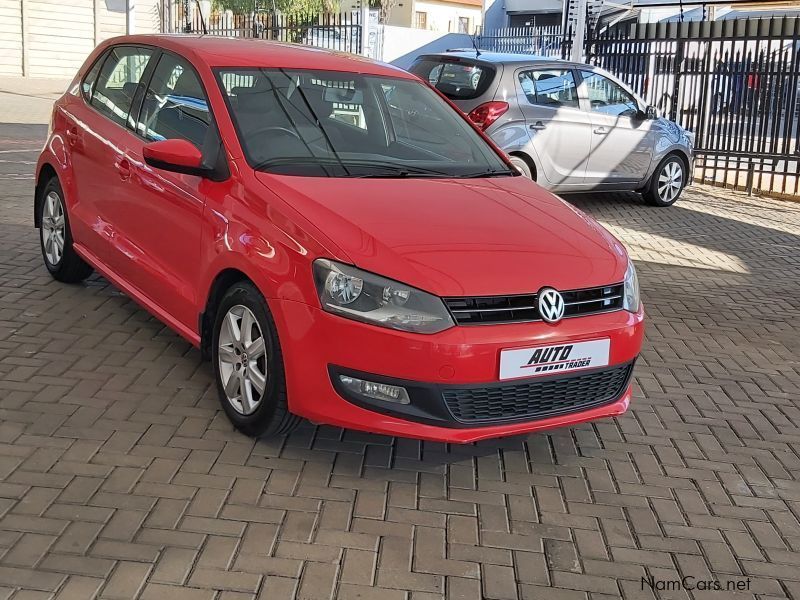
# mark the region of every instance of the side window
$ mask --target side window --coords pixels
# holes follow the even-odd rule
[[[581,71],[592,111],[611,115],[632,117],[639,111],[639,107],[633,96],[618,84],[598,73]]]
[[[528,70],[520,72],[518,77],[522,91],[530,104],[555,108],[566,107],[579,108],[577,89],[572,70],[556,69],[547,69],[545,70]]]
[[[124,125],[128,119],[135,91],[152,54],[152,50],[136,47],[117,47],[110,50],[99,73],[91,99],[91,104],[101,112],[120,125]]]
[[[97,59],[85,76],[81,84],[81,91],[83,96],[87,102],[91,101],[91,98],[98,75],[106,54]]]
[[[207,99],[198,76],[186,61],[172,54],[166,53],[161,56],[150,82],[143,103],[139,121],[136,128],[140,135],[151,141],[158,141],[168,139],[184,139],[194,144],[198,149],[202,149],[211,122]]]

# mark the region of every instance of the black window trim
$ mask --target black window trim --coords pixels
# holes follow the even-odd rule
[[[153,51],[140,80],[137,84],[137,88],[132,99],[131,106],[125,124],[121,124],[109,118],[107,114],[99,110],[91,101],[93,99],[97,80],[92,84],[92,93],[88,102],[81,90],[81,96],[86,106],[101,116],[109,122],[130,132],[134,132],[129,125],[133,112],[136,111],[136,118],[137,122],[141,106],[140,91],[142,87],[142,83],[146,78],[148,82],[155,64],[153,59],[161,56],[161,48],[147,44],[134,44],[126,43],[124,44],[117,44],[109,46],[97,60],[92,63],[92,68],[97,61],[102,60],[98,77],[112,51],[119,48],[141,48]],[[91,70],[91,67],[81,80],[81,86],[86,77]]]

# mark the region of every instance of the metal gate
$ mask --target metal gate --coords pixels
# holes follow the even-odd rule
[[[364,37],[362,33],[363,11],[356,10],[342,13],[276,13],[258,10],[242,13],[212,10],[204,14],[202,3],[196,0],[174,2],[170,0],[165,0],[162,12],[162,31],[173,33],[203,33],[230,37],[255,38],[303,44],[334,50],[360,54],[364,52]]]
[[[800,190],[798,171],[800,161],[800,19],[793,17],[752,19],[674,23],[636,24],[624,29],[611,30],[587,41],[587,61],[610,71],[623,79],[663,114],[695,133],[697,150],[696,177],[705,182],[796,196]]]

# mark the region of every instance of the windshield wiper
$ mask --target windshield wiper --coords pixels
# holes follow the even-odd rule
[[[508,169],[499,170],[491,169],[491,170],[473,173],[466,174],[458,176],[458,178],[463,178],[467,179],[472,178],[486,178],[495,177],[516,176],[521,174],[519,172]]]
[[[354,163],[359,167],[382,169],[386,172],[366,173],[351,176],[355,178],[405,178],[409,177],[414,178],[424,177],[451,178],[456,176],[442,171],[414,166],[386,164],[380,163]]]

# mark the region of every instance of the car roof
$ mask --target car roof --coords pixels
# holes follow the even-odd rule
[[[559,58],[542,56],[530,54],[511,53],[507,53],[483,51],[477,57],[474,49],[460,49],[437,53],[426,53],[419,58],[438,57],[453,57],[499,64],[538,63],[556,63],[568,66],[575,66],[579,63],[572,63]],[[583,67],[590,66],[583,64],[579,65]]]
[[[126,44],[151,45],[175,52],[188,58],[194,62],[204,63],[209,67],[252,67],[302,69],[310,68],[324,70],[416,79],[414,76],[399,68],[357,55],[296,44],[249,38],[248,39],[206,35],[182,34],[123,35],[107,40],[105,45]]]

